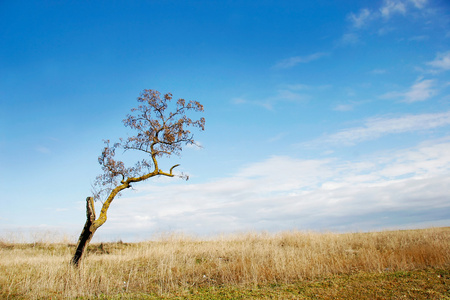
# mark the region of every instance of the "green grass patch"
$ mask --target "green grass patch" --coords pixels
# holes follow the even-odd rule
[[[450,299],[450,269],[432,269],[379,273],[359,273],[347,275],[339,275],[301,281],[290,284],[270,284],[262,286],[215,286],[191,288],[172,294],[163,295],[138,293],[111,295],[101,295],[97,297],[88,299],[190,299],[194,300],[205,299]]]

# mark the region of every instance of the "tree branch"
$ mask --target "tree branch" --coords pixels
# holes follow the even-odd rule
[[[179,166],[181,164],[177,164],[173,166],[172,166],[170,170],[170,174],[172,175],[172,173],[173,169]]]
[[[128,178],[122,185],[118,186],[112,190],[107,199],[103,204],[100,214],[98,219],[93,222],[91,226],[93,231],[97,230],[98,228],[106,222],[107,218],[107,210],[108,210],[111,203],[118,193],[123,190],[130,187],[130,183]]]

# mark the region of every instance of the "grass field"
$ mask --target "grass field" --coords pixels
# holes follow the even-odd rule
[[[64,243],[38,243],[24,244],[0,241],[0,299],[158,299],[162,298],[185,299],[450,299],[450,228],[431,228],[433,229],[341,234],[328,233],[286,232],[275,234],[253,233],[230,236],[220,236],[206,240],[176,235],[169,235],[154,241],[138,243],[106,243],[89,245],[87,256],[78,270],[69,264],[75,245]]]

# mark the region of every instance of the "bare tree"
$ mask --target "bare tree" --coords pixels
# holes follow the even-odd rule
[[[92,197],[86,198],[86,208],[87,220],[78,241],[77,247],[71,263],[78,266],[85,250],[97,229],[106,222],[108,209],[111,203],[120,192],[131,187],[132,183],[143,181],[151,177],[160,176],[174,177],[173,170],[178,164],[171,167],[167,173],[159,169],[158,159],[164,156],[179,155],[183,145],[195,144],[192,134],[187,127],[196,127],[204,131],[205,121],[204,117],[194,121],[186,115],[190,111],[203,112],[203,105],[196,101],[186,102],[183,98],[177,101],[172,110],[168,109],[173,96],[169,92],[162,97],[158,91],[152,90],[144,90],[138,98],[138,102],[142,103],[137,108],[133,108],[131,112],[123,122],[125,126],[135,130],[137,134],[126,139],[120,139],[118,143],[111,145],[109,140],[105,141],[105,147],[98,159],[99,163],[102,167],[103,173],[97,177],[94,185],[97,189]],[[131,167],[126,167],[125,163],[115,158],[117,148],[125,151],[134,150],[146,157]],[[100,214],[97,219],[93,203],[96,198],[104,199]]]

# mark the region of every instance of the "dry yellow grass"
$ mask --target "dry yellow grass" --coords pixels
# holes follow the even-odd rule
[[[246,288],[256,286],[287,284],[342,274],[394,272],[431,268],[449,269],[450,263],[450,228],[434,228],[434,229],[343,234],[325,233],[285,232],[277,234],[255,233],[217,237],[208,241],[184,236],[171,235],[156,241],[130,244],[120,243],[95,244],[90,246],[86,258],[79,269],[72,267],[69,262],[75,246],[61,243],[14,244],[0,241],[0,298],[83,298],[108,297],[120,294],[146,294],[169,295],[182,294],[192,288],[233,286]]]

